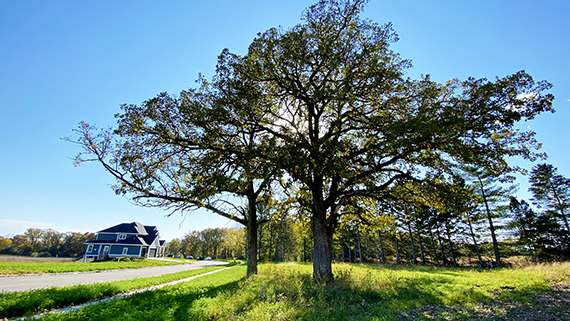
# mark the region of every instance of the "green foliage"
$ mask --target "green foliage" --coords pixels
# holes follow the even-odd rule
[[[79,233],[73,232],[61,233],[51,229],[28,228],[22,236],[22,234],[12,237],[12,239],[4,238],[0,238],[0,253],[5,254],[11,254],[31,256],[54,257],[76,257],[84,254],[86,245],[84,243],[96,237],[94,233]]]
[[[567,178],[557,173],[557,169],[553,166],[548,164],[538,164],[532,169],[529,181],[532,185],[529,189],[533,194],[536,204],[556,213],[566,231],[566,240],[570,245],[570,226],[568,222],[568,217],[570,213],[570,179]],[[567,251],[570,251],[570,249],[567,244]]]
[[[107,270],[117,269],[138,268],[146,267],[178,264],[179,263],[156,260],[123,260],[119,261],[111,261],[86,263],[78,262],[58,262],[54,263],[50,262],[0,262],[0,274],[15,274],[38,273],[53,273],[76,272]]]
[[[390,23],[382,25],[361,17],[367,0],[320,0],[303,12],[302,22],[288,29],[272,28],[259,34],[252,42],[246,55],[240,56],[224,50],[218,58],[217,72],[211,83],[202,78],[198,80],[199,88],[181,92],[179,97],[163,93],[139,105],[123,104],[116,131],[99,131],[84,122],[80,123],[78,141],[89,157],[78,156],[76,161],[97,160],[117,179],[115,190],[118,194],[130,194],[139,205],[164,207],[184,211],[204,208],[247,226],[249,274],[255,273],[257,225],[255,204],[263,203],[272,196],[271,184],[282,177],[299,186],[300,197],[296,197],[312,224],[314,276],[318,281],[332,278],[331,257],[331,242],[346,207],[364,198],[384,200],[399,198],[398,188],[410,183],[444,184],[457,166],[471,164],[497,175],[520,170],[506,163],[507,157],[518,156],[532,160],[543,157],[532,130],[515,129],[516,122],[532,119],[541,113],[552,111],[553,95],[543,93],[552,87],[547,81],[536,81],[524,71],[493,80],[472,78],[436,83],[428,75],[417,79],[405,78],[411,63],[389,48],[399,38]],[[247,198],[247,206],[227,203],[228,196]]]
[[[137,289],[181,279],[223,268],[225,266],[213,266],[207,268],[185,271],[154,277],[142,278],[106,283],[83,285],[77,285],[66,287],[45,289],[22,292],[0,293],[0,318],[12,317],[35,314],[46,310],[75,305],[107,297]]]
[[[450,309],[450,317],[456,318],[475,317],[479,305],[508,303],[515,306],[527,304],[535,294],[546,291],[550,282],[570,279],[570,265],[556,265],[551,274],[547,265],[524,269],[478,270],[428,267],[357,265],[338,264],[333,266],[336,277],[334,281],[326,285],[313,283],[311,266],[306,264],[261,264],[258,275],[244,279],[245,267],[237,267],[185,283],[168,287],[95,306],[85,307],[73,313],[47,315],[44,320],[270,320],[398,320],[411,313],[419,314],[415,319],[426,320],[430,319],[428,315],[419,313]]]
[[[538,262],[537,256],[544,260],[552,259],[555,253],[559,252],[563,247],[564,242],[563,235],[560,231],[561,227],[551,212],[546,212],[540,215],[530,208],[529,204],[523,200],[519,202],[516,198],[511,198],[510,207],[512,214],[512,221],[508,224],[518,238],[519,243],[532,253],[531,254],[533,261]]]

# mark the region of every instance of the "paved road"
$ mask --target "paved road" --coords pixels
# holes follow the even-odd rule
[[[163,266],[147,267],[136,269],[126,269],[89,272],[57,273],[22,276],[0,276],[0,292],[5,292],[26,291],[34,289],[68,286],[78,284],[100,283],[154,276],[201,268],[208,266],[219,265],[224,265],[228,262],[212,261],[198,261],[197,263]]]

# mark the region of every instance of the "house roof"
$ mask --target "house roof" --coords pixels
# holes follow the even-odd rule
[[[148,235],[144,237],[145,242],[148,244],[152,244],[159,235],[158,230],[156,227],[157,226],[144,226],[145,229],[148,234]]]
[[[128,237],[122,240],[94,240],[85,242],[85,244],[113,244],[136,245],[140,245],[147,246],[152,245],[153,242],[159,238],[159,233],[156,226],[145,226],[138,222],[133,222],[129,223],[122,223],[100,231],[96,233],[129,234],[136,234],[134,235],[128,235]],[[164,240],[159,240],[161,246],[164,244]]]
[[[137,234],[142,236],[146,236],[149,235],[145,226],[138,222],[133,222],[129,223],[122,223],[100,231],[97,233],[126,233]],[[156,227],[152,228],[156,229]]]
[[[87,244],[114,244],[133,245],[141,245],[146,246],[150,245],[142,238],[144,237],[136,236],[130,236],[125,239],[121,240],[93,240],[85,242]]]

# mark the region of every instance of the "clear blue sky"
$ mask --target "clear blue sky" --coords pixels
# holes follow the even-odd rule
[[[213,227],[234,226],[228,220],[211,213],[192,213],[183,221],[178,213],[167,219],[161,210],[136,207],[111,191],[112,178],[95,162],[75,168],[71,160],[79,151],[78,147],[63,141],[82,120],[103,127],[115,125],[114,116],[122,103],[139,103],[164,91],[175,93],[193,86],[199,72],[209,77],[213,74],[217,56],[224,47],[242,55],[257,33],[276,26],[289,27],[299,22],[301,11],[314,1],[245,0],[241,1],[5,1],[0,1],[0,236],[11,236],[24,232],[27,227],[53,228],[59,231],[93,232],[123,222],[139,221],[144,224],[158,226],[163,238],[169,240],[190,231]],[[569,150],[570,90],[570,2],[564,1],[407,1],[372,0],[363,15],[379,23],[392,22],[401,39],[393,48],[415,65],[407,74],[414,78],[421,74],[431,74],[434,80],[442,82],[452,78],[485,77],[492,79],[524,69],[537,80],[545,79],[552,83],[556,113],[543,115],[520,127],[534,129],[549,157],[547,161],[558,167],[560,173],[570,178]],[[523,177],[520,182],[520,196],[529,199],[527,179]],[[533,164],[519,163],[528,168]]]

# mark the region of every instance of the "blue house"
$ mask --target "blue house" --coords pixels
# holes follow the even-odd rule
[[[145,226],[138,222],[122,223],[97,232],[97,236],[95,240],[86,242],[87,246],[83,261],[90,259],[99,260],[97,259],[124,257],[158,257],[163,256],[164,252],[165,240],[159,240],[160,236],[156,226]]]

